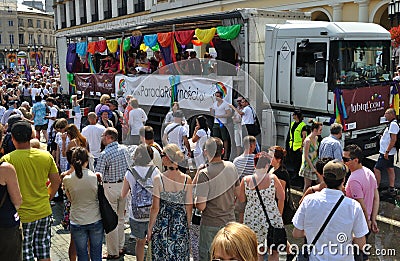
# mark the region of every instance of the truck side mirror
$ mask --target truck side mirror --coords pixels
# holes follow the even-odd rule
[[[325,67],[326,69],[326,65],[325,61],[321,60],[319,60],[315,62],[315,81],[318,82],[324,82],[326,74]]]

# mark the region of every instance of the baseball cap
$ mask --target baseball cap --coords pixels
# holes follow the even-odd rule
[[[179,118],[183,118],[184,116],[184,115],[182,110],[178,110],[174,112],[173,115],[174,117]]]
[[[30,106],[29,103],[30,102],[25,101],[21,103],[21,106]]]
[[[331,160],[333,161],[329,161],[324,167],[323,170],[323,174],[326,179],[333,180],[340,180],[344,179],[348,171],[348,170],[347,166],[343,163],[337,160]]]
[[[19,142],[26,142],[30,140],[32,136],[32,130],[31,126],[28,122],[24,121],[16,121],[18,122],[14,123],[11,129],[11,133],[15,140]]]
[[[8,129],[7,127],[7,132],[10,132],[12,127],[16,122],[21,121],[22,121],[22,119],[21,115],[17,114],[13,114],[15,115],[11,115],[8,119],[7,121]]]

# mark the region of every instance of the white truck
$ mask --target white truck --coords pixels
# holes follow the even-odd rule
[[[283,145],[289,128],[291,119],[290,114],[294,109],[301,109],[307,118],[315,118],[329,125],[331,118],[335,116],[335,93],[337,93],[342,118],[346,128],[345,142],[359,143],[367,154],[373,153],[376,148],[376,142],[369,139],[380,130],[381,116],[390,103],[390,33],[377,24],[324,22],[310,21],[310,14],[298,12],[279,12],[256,9],[237,9],[237,10],[157,21],[134,25],[128,31],[139,29],[142,35],[199,28],[210,28],[215,26],[241,24],[241,31],[236,39],[229,41],[222,41],[221,47],[214,46],[217,53],[217,74],[212,76],[181,75],[176,91],[182,95],[179,101],[184,109],[194,115],[208,112],[213,99],[212,94],[217,90],[216,83],[220,82],[227,87],[227,98],[228,102],[240,95],[248,97],[256,111],[262,127],[261,140],[262,146]],[[132,94],[139,99],[139,103],[148,109],[150,121],[156,131],[160,130],[163,117],[168,110],[171,99],[171,78],[176,74],[131,76],[119,75],[115,78],[115,93],[123,89],[124,95]],[[195,48],[200,58],[210,45]],[[93,91],[94,95],[101,93]]]

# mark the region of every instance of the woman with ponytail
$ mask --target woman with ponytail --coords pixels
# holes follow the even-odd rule
[[[67,196],[71,203],[70,217],[71,225],[70,223],[71,236],[75,244],[78,260],[89,260],[88,247],[88,241],[90,245],[90,258],[94,261],[100,261],[102,258],[103,226],[100,214],[99,205],[97,194],[97,177],[92,171],[88,169],[89,154],[86,148],[81,147],[77,147],[72,151],[71,164],[74,170],[71,174],[64,177],[63,182]]]

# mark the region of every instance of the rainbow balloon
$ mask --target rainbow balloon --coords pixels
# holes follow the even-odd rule
[[[227,93],[227,89],[225,85],[221,82],[217,82],[216,85],[217,90],[222,93],[222,97],[223,95],[222,99],[223,98],[226,97]]]

